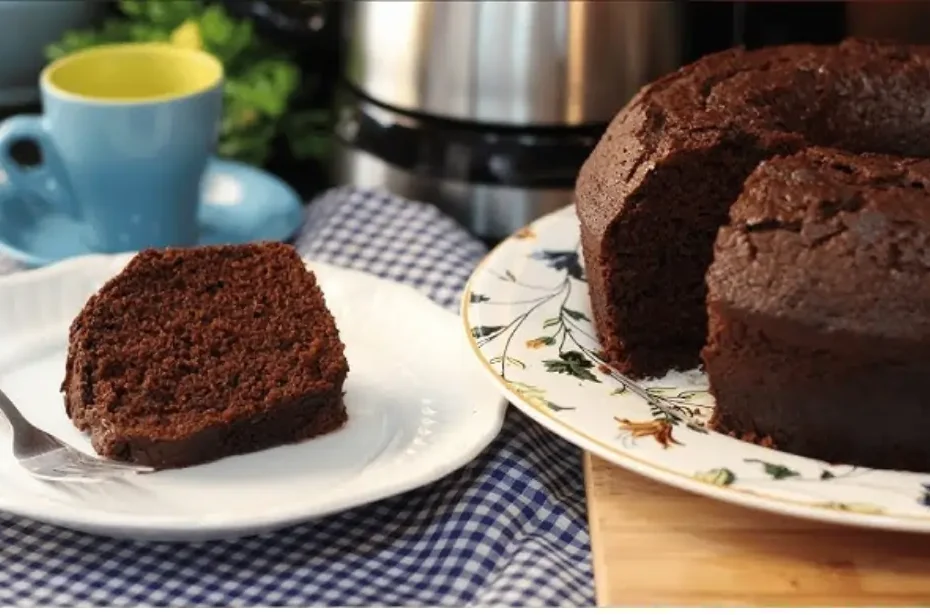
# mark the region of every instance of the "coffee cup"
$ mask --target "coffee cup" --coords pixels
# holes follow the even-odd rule
[[[78,221],[84,243],[94,251],[112,253],[158,247],[195,245],[198,239],[198,215],[202,179],[217,142],[222,111],[223,64],[207,52],[160,43],[129,43],[99,46],[63,57],[47,66],[40,75],[42,116],[19,115],[0,122],[0,163],[12,189],[37,196],[52,209]],[[22,140],[36,142],[41,152],[41,164],[24,168],[11,157],[11,147]]]

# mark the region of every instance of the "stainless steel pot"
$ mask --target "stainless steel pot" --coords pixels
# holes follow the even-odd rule
[[[517,0],[499,1],[357,0],[349,4],[348,81],[375,100],[403,110],[466,121],[508,124],[569,126],[609,120],[629,97],[643,84],[680,65],[682,43],[681,2],[657,0],[633,1],[531,1]]]
[[[575,175],[609,121],[642,85],[682,65],[684,43],[683,0],[531,0],[356,0],[346,4],[346,80],[355,100],[340,108],[335,167],[337,181],[363,186],[383,186],[407,197],[434,202],[476,234],[491,239],[501,238],[532,220],[570,203]]]

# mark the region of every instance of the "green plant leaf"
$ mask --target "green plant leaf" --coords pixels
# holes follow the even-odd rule
[[[173,29],[189,18],[200,13],[203,6],[196,0],[120,0],[118,7],[127,17],[160,26],[167,30]]]
[[[581,352],[573,350],[561,353],[560,358],[544,360],[543,364],[548,372],[558,373],[570,375],[580,380],[584,381],[599,382],[598,378],[589,370],[593,365]]]
[[[502,330],[505,327],[499,326],[476,326],[471,329],[471,333],[474,338],[478,339],[485,338],[494,334]]]
[[[294,157],[301,160],[313,158],[325,162],[330,156],[333,144],[332,135],[333,116],[330,110],[326,109],[307,109],[309,110],[292,113],[282,119],[281,129],[288,140],[288,144]]]
[[[297,67],[289,63],[276,60],[265,60],[250,66],[240,74],[228,80],[225,86],[225,94],[239,105],[252,108],[258,113],[277,118],[283,115],[287,108],[290,97],[298,85],[299,75]]]
[[[559,325],[561,323],[561,319],[558,317],[552,317],[554,318],[549,318],[544,321],[543,326],[544,329]]]
[[[255,63],[244,64],[242,56],[249,51],[258,51],[251,49],[259,44],[254,36],[252,22],[245,20],[241,21],[231,18],[222,6],[217,4],[212,4],[203,10],[197,21],[204,48],[218,57],[233,74],[240,76],[244,73],[255,68]],[[257,59],[263,57],[257,54],[250,54]]]
[[[328,109],[296,113],[291,109],[293,95],[300,84],[300,72],[296,64],[283,51],[264,41],[254,32],[251,20],[233,18],[217,0],[119,0],[119,7],[124,17],[106,20],[96,29],[69,31],[45,48],[45,55],[51,61],[80,50],[108,43],[169,41],[174,31],[183,24],[195,23],[204,49],[218,58],[223,63],[226,77],[224,85],[224,108],[217,154],[258,166],[264,164],[270,154],[272,142],[281,133],[297,159],[317,158],[324,162],[330,154],[332,141],[329,129],[329,115]],[[316,128],[310,128],[309,120],[316,121]]]
[[[800,476],[800,474],[784,465],[772,463],[757,459],[745,459],[746,462],[751,463],[757,463],[762,465],[765,473],[775,480],[782,480]]]
[[[221,156],[231,158],[252,164],[260,166],[270,153],[271,145],[275,132],[274,124],[256,122],[250,126],[241,125],[237,126],[232,126],[225,121],[221,123],[221,137],[218,147],[218,152]]]
[[[577,321],[586,321],[590,322],[587,316],[581,312],[567,308],[563,308],[563,310],[568,316]]]
[[[573,407],[561,406],[550,401],[545,402],[550,409],[556,412],[566,411],[576,409]]]
[[[48,45],[44,51],[48,60],[55,60],[80,50],[103,44],[125,42],[132,41],[132,24],[121,20],[110,19],[104,22],[98,30],[73,30],[65,32],[59,40]]]
[[[580,260],[578,251],[558,251],[542,250],[532,254],[531,258],[542,261],[549,267],[558,271],[563,271],[569,276],[582,282],[586,281]]]
[[[134,42],[165,42],[169,40],[171,31],[152,24],[138,23],[140,24],[130,24],[129,29],[129,39]]]

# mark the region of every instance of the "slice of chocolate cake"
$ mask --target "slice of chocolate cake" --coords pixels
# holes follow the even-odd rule
[[[102,456],[163,469],[188,466],[319,436],[338,429],[347,421],[342,389],[349,370],[335,322],[316,280],[292,247],[274,242],[249,245],[143,251],[89,300],[71,326],[65,379],[62,385],[67,413],[78,428],[89,433],[95,450]]]

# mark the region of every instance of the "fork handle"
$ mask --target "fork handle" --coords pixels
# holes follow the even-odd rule
[[[14,433],[20,432],[25,433],[29,430],[34,430],[37,428],[23,416],[13,402],[0,389],[0,411],[8,420],[12,428]]]

